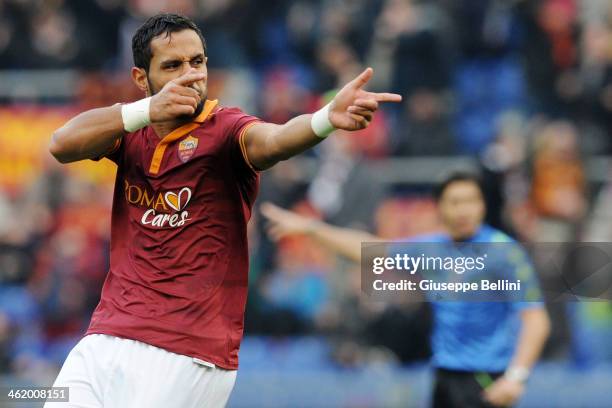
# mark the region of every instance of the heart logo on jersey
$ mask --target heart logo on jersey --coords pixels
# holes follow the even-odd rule
[[[192,192],[188,187],[185,187],[180,190],[178,194],[170,191],[166,192],[164,196],[165,200],[170,207],[177,211],[180,211],[187,205],[191,198]]]
[[[180,142],[178,148],[178,155],[180,160],[184,163],[188,161],[192,157],[196,150],[198,145],[198,139],[190,135]]]

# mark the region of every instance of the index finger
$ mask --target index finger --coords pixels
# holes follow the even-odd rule
[[[402,96],[398,94],[390,93],[375,93],[374,95],[374,99],[378,102],[401,102],[402,100]]]
[[[203,79],[206,77],[206,73],[194,71],[192,70],[175,79],[174,82],[179,85],[184,86],[186,86]]]
[[[261,205],[260,210],[263,215],[267,218],[272,218],[276,215],[280,214],[283,210],[279,207],[269,202],[266,202]]]

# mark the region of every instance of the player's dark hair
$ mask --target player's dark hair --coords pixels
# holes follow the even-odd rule
[[[483,195],[484,197],[484,186],[483,182],[481,178],[478,174],[466,171],[454,171],[443,178],[434,188],[433,194],[436,201],[440,201],[441,198],[447,188],[451,185],[457,182],[471,182],[475,184]]]
[[[207,55],[207,51],[206,42],[201,31],[193,21],[186,17],[177,14],[167,13],[162,13],[151,17],[137,30],[132,39],[132,48],[134,63],[136,67],[145,69],[148,72],[152,58],[151,41],[156,37],[163,34],[169,35],[172,33],[188,29],[195,31],[201,39],[205,56]]]

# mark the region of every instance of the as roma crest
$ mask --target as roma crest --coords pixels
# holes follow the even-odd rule
[[[188,137],[181,141],[179,145],[178,150],[179,159],[184,163],[188,161],[192,157],[196,150],[198,143],[198,139],[190,135]]]

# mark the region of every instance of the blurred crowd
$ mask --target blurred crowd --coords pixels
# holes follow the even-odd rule
[[[139,98],[126,73],[131,64],[130,36],[145,17],[161,10],[182,12],[198,22],[208,43],[211,95],[270,121],[283,122],[298,114],[315,110],[339,87],[369,65],[376,71],[369,88],[403,94],[404,102],[381,111],[368,129],[351,135],[338,132],[307,155],[315,164],[311,177],[304,177],[305,168],[295,161],[283,162],[263,175],[259,202],[270,201],[336,224],[363,228],[392,239],[441,229],[428,189],[437,177],[432,173],[429,185],[413,185],[396,181],[382,182],[366,169],[369,163],[386,163],[387,159],[461,155],[473,158],[483,174],[489,207],[487,221],[524,241],[609,241],[612,236],[612,185],[591,182],[586,168],[592,157],[612,154],[612,3],[607,0],[313,0],[0,0],[0,70],[76,69],[81,75],[72,100],[53,100],[51,124],[67,112]],[[52,373],[87,325],[107,270],[112,179],[66,171],[40,155],[15,171],[14,163],[37,149],[25,142],[30,124],[40,113],[28,113],[32,105],[18,107],[4,94],[5,121],[0,126],[0,169],[11,177],[0,178],[0,373],[10,372],[33,381]],[[250,225],[251,272],[245,333],[277,337],[323,335],[331,341],[330,362],[348,367],[375,361],[398,365],[428,358],[428,305],[402,302],[384,304],[368,302],[361,294],[359,267],[337,258],[306,238],[292,238],[273,245],[266,236],[264,223],[256,210]],[[588,347],[585,320],[612,333],[612,307],[607,303],[577,310],[554,304],[551,311],[556,325],[548,357],[571,356],[577,361],[589,362],[597,350],[612,359],[612,349]]]

